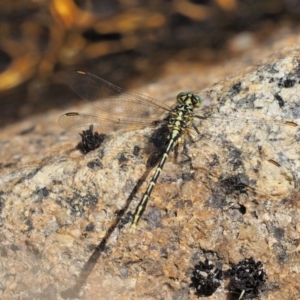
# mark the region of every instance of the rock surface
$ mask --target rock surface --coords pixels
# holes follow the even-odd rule
[[[300,163],[299,129],[300,119],[300,52],[288,50],[283,58],[268,58],[259,67],[251,69],[199,92],[204,101],[203,108],[196,112],[202,119],[195,119],[202,138],[194,143],[187,139],[187,155],[183,154],[179,145],[178,155],[171,155],[160,177],[136,232],[129,233],[128,212],[133,212],[148,184],[154,168],[146,168],[149,157],[158,151],[154,145],[159,143],[160,135],[153,136],[153,127],[112,135],[100,148],[83,156],[75,147],[76,141],[60,130],[55,121],[62,112],[51,112],[46,116],[40,116],[5,129],[0,134],[1,167],[0,172],[1,244],[1,299],[57,299],[62,298],[99,299],[196,299],[195,290],[190,287],[195,265],[208,259],[224,271],[250,257],[262,262],[267,278],[264,288],[259,291],[259,299],[300,299],[300,265],[299,261],[300,221],[299,181]],[[172,105],[183,84],[197,90],[204,74],[192,73],[183,78],[175,77],[149,86],[145,92]],[[239,299],[230,291],[229,278],[223,278],[221,285],[209,299]],[[143,182],[139,189],[135,189],[139,181]],[[135,146],[140,147],[140,151],[134,151]]]

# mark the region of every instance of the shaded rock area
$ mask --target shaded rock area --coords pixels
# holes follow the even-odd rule
[[[298,51],[287,50],[264,60],[260,66],[225,80],[199,92],[204,106],[195,113],[201,117],[194,119],[201,136],[192,131],[193,142],[187,138],[184,152],[182,145],[170,156],[156,185],[146,210],[135,233],[129,231],[131,217],[149,182],[156,161],[163,148],[163,138],[150,127],[135,131],[109,135],[99,148],[84,155],[75,149],[77,141],[58,128],[55,121],[62,112],[52,111],[47,114],[7,128],[0,133],[0,142],[1,278],[0,291],[1,299],[195,299],[208,299],[209,295],[197,294],[197,287],[191,285],[197,265],[206,266],[207,271],[198,268],[201,279],[217,274],[218,284],[212,286],[210,299],[238,299],[242,292],[244,299],[254,296],[260,299],[300,299],[300,265],[299,261],[300,229],[299,172],[300,140],[300,56]],[[193,73],[181,78],[173,77],[145,88],[147,92],[152,91],[154,96],[171,105],[183,84],[198,89],[203,73]],[[257,285],[251,290],[242,290],[250,287],[242,278],[250,279]],[[241,267],[243,276],[237,278]],[[244,276],[249,268],[250,276]]]

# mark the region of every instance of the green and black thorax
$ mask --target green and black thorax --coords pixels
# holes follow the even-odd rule
[[[196,94],[182,92],[182,93],[178,94],[177,99],[179,103],[172,111],[169,116],[167,120],[168,120],[168,127],[171,133],[169,139],[173,139],[175,143],[181,135],[183,131],[191,126],[194,118],[194,108],[198,108],[201,104],[201,100],[199,96],[195,95]]]

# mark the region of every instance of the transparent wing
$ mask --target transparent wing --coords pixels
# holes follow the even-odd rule
[[[117,130],[121,132],[126,131],[136,130],[142,128],[164,123],[164,121],[156,122],[149,123],[150,119],[128,118],[123,118],[120,114],[117,119],[115,115],[114,118],[107,118],[100,116],[96,116],[74,112],[70,112],[60,116],[58,121],[59,125],[66,130],[78,134],[84,130],[88,129],[91,124],[95,132],[102,133],[106,134]]]
[[[216,115],[204,120],[201,120],[197,127],[200,135],[199,140],[199,148],[202,152],[201,157],[207,156],[210,167],[215,159],[217,161],[215,169],[219,163],[221,165],[220,174],[227,174],[227,178],[235,174],[243,174],[248,181],[248,186],[252,187],[256,190],[263,191],[267,194],[276,194],[280,189],[281,193],[285,193],[295,187],[295,177],[293,171],[293,167],[299,165],[298,159],[300,150],[296,147],[298,138],[300,133],[298,124],[291,121],[274,121],[268,120],[264,121],[255,119],[231,117],[225,117],[220,115]],[[212,166],[209,172],[214,172]]]
[[[211,135],[243,148],[245,151],[245,148],[251,149],[254,145],[265,144],[279,149],[282,148],[288,148],[299,138],[300,132],[300,125],[291,120],[280,119],[276,120],[268,118],[261,114],[259,115],[254,110],[244,110],[240,109],[239,111],[232,111],[228,113],[213,113],[212,111],[201,116],[196,115],[194,119],[195,126],[199,128],[200,136],[203,131],[207,132]]]
[[[131,119],[133,116],[135,119],[142,118],[140,119],[161,117],[161,115],[168,113],[171,109],[166,105],[150,97],[133,92],[125,90],[110,83],[92,74],[82,71],[73,71],[68,74],[68,82],[71,88],[82,98],[87,100],[103,111],[108,112],[112,115],[121,115],[122,117]]]

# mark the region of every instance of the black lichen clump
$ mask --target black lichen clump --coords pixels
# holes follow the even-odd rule
[[[84,129],[80,135],[82,140],[81,141],[77,146],[77,147],[83,154],[87,154],[87,153],[100,147],[106,137],[106,135],[104,134],[100,134],[97,132],[93,132],[93,125],[90,125],[89,129],[85,130]]]
[[[243,295],[241,299],[252,299],[258,297],[259,294],[264,288],[267,276],[263,269],[263,265],[260,261],[256,262],[252,257],[242,261],[237,264],[231,264],[231,268],[225,274],[230,278],[230,282],[228,288],[229,291],[239,297]]]
[[[196,291],[195,292],[197,296],[210,296],[220,287],[223,276],[223,271],[220,269],[215,267],[212,262],[207,259],[206,258],[205,262],[200,262],[196,265],[194,271],[193,270],[193,275],[191,278],[192,282],[193,283],[189,286],[196,289]]]
[[[225,195],[230,195],[234,193],[242,194],[243,193],[247,193],[248,181],[249,181],[247,177],[243,174],[236,174],[238,175],[231,176],[224,178],[219,181],[217,186],[217,190],[219,193],[223,193]]]

